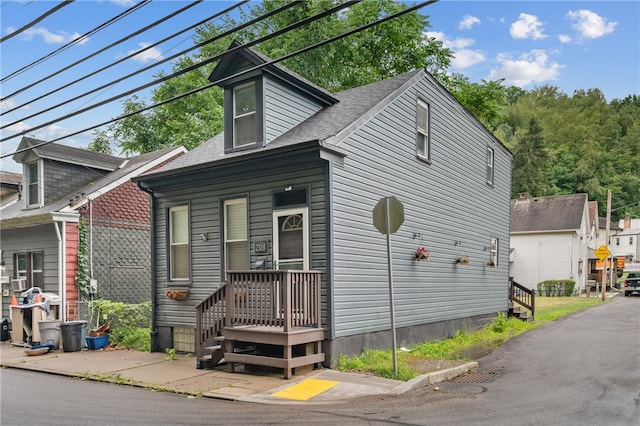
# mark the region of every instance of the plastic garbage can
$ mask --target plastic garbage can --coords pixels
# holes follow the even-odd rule
[[[60,320],[42,320],[38,322],[41,339],[41,344],[48,345],[53,345],[55,350],[59,348],[60,334]]]
[[[70,322],[65,322],[60,325],[62,337],[63,352],[76,352],[81,350],[84,344],[83,341],[86,334],[87,321],[68,321]]]
[[[5,341],[10,340],[11,336],[10,335],[10,320],[7,318],[2,318],[0,322],[1,330],[0,341]]]

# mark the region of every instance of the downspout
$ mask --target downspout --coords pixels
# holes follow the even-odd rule
[[[156,317],[157,299],[156,294],[155,271],[156,262],[155,259],[155,237],[154,233],[155,227],[155,217],[154,213],[155,207],[155,199],[152,191],[142,186],[141,182],[137,182],[138,187],[143,191],[149,194],[150,204],[150,246],[151,254],[150,258],[151,292],[151,303],[152,313],[150,339],[150,352],[157,352],[157,334],[158,336]]]
[[[66,228],[66,222],[62,221],[53,223],[58,241],[58,276],[59,287],[58,291],[61,299],[60,311],[62,311],[59,315],[63,322],[66,321],[67,316],[65,287],[64,280],[66,276],[65,261],[66,255],[64,249],[64,232],[62,232],[58,226],[59,223],[64,231]]]

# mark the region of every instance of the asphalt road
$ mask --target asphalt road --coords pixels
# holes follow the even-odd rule
[[[266,405],[193,398],[172,394],[151,392],[143,389],[77,380],[39,373],[8,369],[0,370],[0,425],[119,425],[210,424],[235,425],[244,424],[347,425],[374,424],[413,425],[622,425],[640,425],[640,297],[616,297],[607,303],[569,316],[517,337],[480,360],[479,372],[496,373],[490,381],[476,384],[440,383],[437,390],[432,386],[424,386],[404,395],[371,397],[330,405]]]

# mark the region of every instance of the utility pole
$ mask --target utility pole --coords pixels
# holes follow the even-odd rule
[[[608,189],[607,194],[607,206],[606,223],[605,240],[605,244],[609,249],[610,222],[611,216],[611,191],[612,190]],[[607,262],[609,259],[613,260],[613,257],[611,256],[604,259],[603,270],[603,282],[601,290],[601,299],[602,301],[606,300],[606,284],[608,272],[607,267]]]

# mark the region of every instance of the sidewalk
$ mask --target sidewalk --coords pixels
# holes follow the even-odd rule
[[[419,385],[437,383],[457,376],[477,367],[477,363],[471,362],[458,367],[419,376],[407,382],[366,375],[340,372],[335,370],[323,369],[314,370],[310,368],[297,373],[291,380],[285,380],[279,372],[271,373],[248,371],[238,368],[236,373],[227,372],[225,365],[212,370],[196,369],[195,358],[191,356],[177,355],[173,361],[168,360],[167,354],[143,352],[131,350],[108,350],[69,352],[57,350],[38,356],[26,356],[24,347],[14,346],[7,341],[0,344],[0,363],[3,368],[14,368],[100,381],[131,385],[145,388],[190,395],[196,397],[206,397],[269,404],[314,404],[345,402],[358,397],[370,395],[395,395],[404,393]]]

